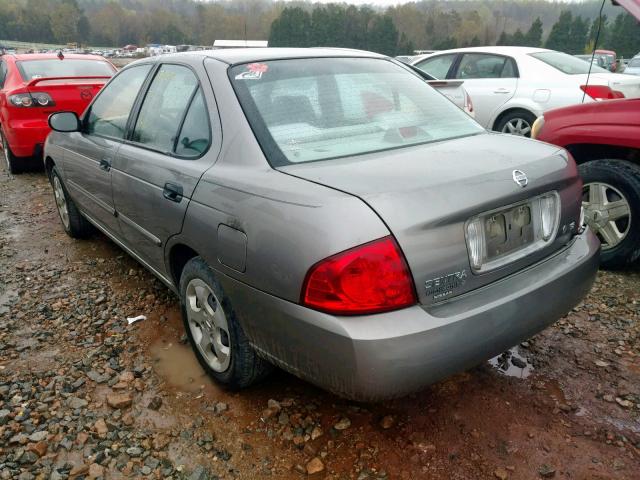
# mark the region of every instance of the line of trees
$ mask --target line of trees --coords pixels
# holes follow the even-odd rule
[[[414,50],[413,44],[409,42],[405,35],[400,35],[391,17],[387,14],[379,13],[368,7],[360,7],[331,4],[327,6],[317,6],[311,13],[299,7],[285,8],[279,17],[272,23],[269,38],[269,44],[274,47],[287,46],[307,47],[312,46],[330,46],[368,50],[390,55],[395,55],[400,51],[410,52]]]
[[[537,0],[424,0],[402,4],[387,8],[357,7],[343,3],[329,4],[313,4],[308,1],[254,0],[0,0],[0,38],[29,42],[56,43],[78,42],[87,45],[117,46],[154,43],[212,45],[215,39],[271,39],[273,45],[322,45],[369,49],[388,54],[409,54],[414,49],[441,49],[467,46],[500,44],[542,46],[578,53],[588,50],[594,42],[600,0],[567,3]],[[605,9],[606,17],[597,46],[615,50],[626,58],[640,52],[640,26],[634,18],[607,2]]]
[[[604,15],[601,22],[599,17],[589,20],[568,10],[562,11],[544,41],[544,25],[540,17],[536,17],[525,32],[519,26],[512,34],[504,30],[497,39],[481,12],[472,10],[462,12],[433,10],[423,18],[423,41],[417,44],[418,48],[440,50],[462,47],[497,44],[502,45],[544,47],[573,54],[589,53],[593,50],[597,33],[600,27],[597,47],[614,50],[617,54],[628,58],[640,53],[640,25],[632,16],[625,12],[618,14],[612,23]],[[416,45],[407,33],[398,28],[390,9],[383,13],[378,13],[368,7],[359,8],[330,5],[315,7],[311,13],[300,7],[287,7],[272,24],[269,39],[272,46],[334,46],[370,50],[389,55],[410,54]]]
[[[598,16],[589,24],[588,20],[579,15],[574,17],[570,11],[562,11],[557,22],[553,25],[545,43],[542,42],[542,23],[538,17],[525,34],[519,28],[511,35],[503,31],[497,42],[497,45],[506,45],[544,47],[573,54],[591,53],[598,37],[597,48],[615,50],[617,54],[629,58],[640,52],[640,26],[629,14],[619,13],[612,22],[604,15],[601,21]]]

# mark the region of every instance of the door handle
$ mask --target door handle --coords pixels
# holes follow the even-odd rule
[[[512,92],[509,89],[501,88],[493,91],[495,92],[493,93],[500,94],[507,94]]]
[[[103,158],[102,158],[99,163],[99,167],[103,170],[108,172],[111,168],[111,158],[107,157]]]
[[[171,183],[165,183],[163,190],[163,196],[167,199],[174,202],[178,203],[182,200],[183,196],[183,187],[179,185]]]

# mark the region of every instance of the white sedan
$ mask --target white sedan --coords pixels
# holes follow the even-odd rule
[[[584,102],[626,97],[633,98],[640,97],[640,77],[631,75],[615,74],[594,65],[587,81],[589,64],[571,55],[547,49],[524,47],[472,47],[443,51],[414,58],[411,63],[435,78],[464,80],[464,86],[473,101],[476,120],[487,129],[530,137],[534,120],[547,110]]]

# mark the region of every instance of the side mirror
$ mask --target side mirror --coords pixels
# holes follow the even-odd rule
[[[58,112],[50,115],[48,119],[48,123],[51,129],[58,132],[76,132],[80,130],[80,122],[78,116],[73,112]]]

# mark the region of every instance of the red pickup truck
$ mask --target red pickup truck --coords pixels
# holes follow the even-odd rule
[[[611,268],[620,268],[640,260],[640,99],[622,99],[589,103],[548,111],[535,122],[532,136],[537,139],[566,148],[572,155],[577,163],[584,182],[583,201],[586,223],[596,232],[602,243],[601,261],[603,266]]]
[[[534,123],[531,137],[564,147],[571,153],[578,165],[584,183],[583,202],[586,223],[596,232],[602,243],[601,263],[606,268],[621,268],[640,261],[640,99],[621,99],[584,104],[548,111]],[[640,21],[640,0],[612,0],[613,4],[624,8]]]

